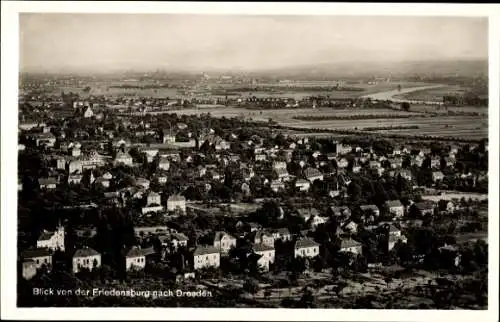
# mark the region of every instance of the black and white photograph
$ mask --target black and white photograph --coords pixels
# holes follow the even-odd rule
[[[112,308],[166,308],[275,309],[280,311],[313,312],[323,309],[366,310],[388,314],[393,310],[486,313],[497,307],[498,294],[491,295],[492,275],[498,283],[498,252],[498,220],[498,197],[498,70],[492,69],[492,59],[498,69],[498,43],[491,42],[492,19],[484,9],[478,14],[391,14],[350,11],[346,14],[316,6],[318,13],[275,11],[260,3],[267,11],[170,11],[167,3],[162,11],[121,12],[116,2],[116,12],[37,10],[16,13],[17,28],[9,33],[19,47],[9,64],[16,74],[8,86],[13,101],[2,105],[2,238],[2,271],[9,252],[9,276],[2,272],[2,283],[12,282],[9,300],[17,308],[83,308]],[[8,113],[10,130],[4,133],[4,114]],[[5,172],[17,182],[3,185]],[[4,217],[9,217],[9,229],[4,231]],[[494,90],[491,84],[492,70],[497,81]],[[14,150],[3,149],[6,140]]]

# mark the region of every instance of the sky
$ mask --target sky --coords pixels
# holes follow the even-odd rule
[[[487,59],[488,51],[488,18],[470,17],[427,17],[325,16],[259,16],[225,15],[149,14],[71,14],[21,13],[20,18],[20,67],[22,71],[49,71],[72,70],[76,71],[133,69],[216,70],[260,70],[329,63],[354,62],[452,60]]]

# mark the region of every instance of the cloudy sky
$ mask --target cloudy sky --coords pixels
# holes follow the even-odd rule
[[[488,49],[487,18],[419,17],[319,16],[251,16],[140,14],[64,14],[22,13],[20,17],[20,58],[21,70],[84,70],[149,69],[161,68],[206,70],[215,69],[263,69],[322,63],[365,61],[394,61],[476,59],[487,58]]]

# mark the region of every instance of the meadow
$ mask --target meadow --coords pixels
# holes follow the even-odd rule
[[[242,108],[226,107],[228,108],[198,109],[175,110],[175,113],[192,115],[194,114],[209,113],[214,117],[238,117],[258,121],[267,121],[271,119],[281,125],[289,127],[309,129],[342,130],[361,130],[365,128],[407,126],[418,126],[418,129],[405,129],[372,131],[372,133],[403,134],[410,136],[415,135],[427,135],[443,137],[456,137],[474,139],[488,138],[488,120],[487,115],[481,116],[447,116],[421,117],[417,114],[414,118],[383,118],[384,115],[393,115],[397,113],[406,114],[406,112],[387,109],[348,109],[338,110],[325,108],[319,109],[284,109],[256,111]],[[305,121],[294,119],[294,116],[306,115],[323,116],[331,115],[336,116],[363,115],[380,115],[381,118],[374,119],[338,120],[323,120]]]

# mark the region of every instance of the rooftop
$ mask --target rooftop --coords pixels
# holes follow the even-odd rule
[[[202,255],[219,253],[219,250],[216,248],[212,246],[198,246],[195,250],[193,255],[195,256]]]
[[[268,246],[270,245],[262,244],[254,244],[252,248],[254,252],[258,252],[269,251],[274,250],[274,247]]]
[[[23,253],[23,257],[26,259],[36,258],[43,257],[51,256],[49,249],[45,248],[36,248],[38,249],[33,249],[27,250]]]
[[[74,255],[73,257],[75,258],[82,257],[86,257],[99,255],[101,254],[91,248],[85,247],[87,248],[82,248],[77,250]]]
[[[304,239],[299,239],[296,243],[295,248],[306,248],[311,247],[318,246],[320,245],[313,240],[309,238],[302,238]]]

